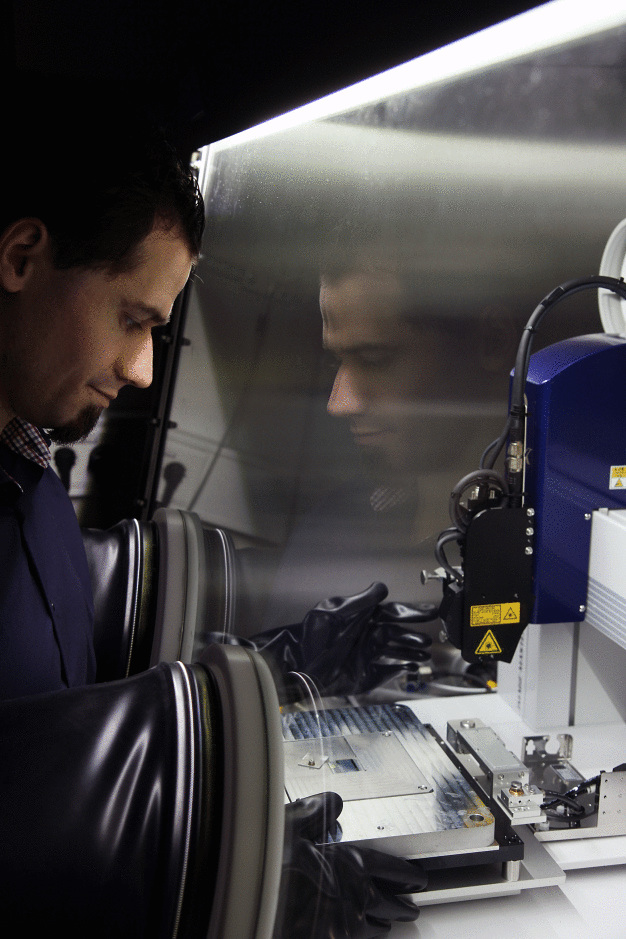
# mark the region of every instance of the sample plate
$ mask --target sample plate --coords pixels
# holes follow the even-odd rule
[[[390,853],[407,857],[420,857],[497,848],[494,838],[495,823],[493,815],[450,758],[440,740],[428,726],[422,724],[408,708],[402,705],[372,705],[313,711],[298,711],[283,715],[286,795],[289,801],[324,791],[336,791],[345,803],[339,819],[342,841],[364,843]]]

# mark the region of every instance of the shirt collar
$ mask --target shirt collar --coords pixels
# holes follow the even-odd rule
[[[38,428],[32,424],[18,417],[14,417],[5,427],[0,434],[0,442],[15,452],[45,469],[50,464],[51,456],[49,445],[49,438]]]

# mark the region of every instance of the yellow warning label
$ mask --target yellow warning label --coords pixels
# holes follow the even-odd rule
[[[626,466],[611,466],[609,489],[626,488]]]
[[[475,627],[494,626],[506,624],[520,623],[520,602],[510,602],[512,603],[475,605],[470,608],[470,626]]]
[[[475,654],[492,654],[501,653],[502,651],[492,631],[489,629],[482,639],[475,651]]]

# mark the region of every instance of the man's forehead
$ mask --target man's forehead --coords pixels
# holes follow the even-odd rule
[[[190,274],[193,260],[191,253],[185,241],[176,230],[163,230],[156,227],[144,240],[140,246],[140,261],[131,271],[116,278],[119,287],[127,296],[127,300],[135,305],[137,312],[162,322],[167,319],[173,301],[185,284]]]
[[[322,279],[320,289],[320,307],[325,328],[334,331],[349,329],[354,330],[363,330],[369,333],[382,334],[391,330],[395,331],[403,316],[404,304],[404,295],[396,279],[386,276],[361,273],[352,273],[338,280],[329,281]]]
[[[332,279],[322,274],[320,282],[320,302],[333,305],[380,308],[392,306],[399,313],[405,301],[405,289],[399,277],[387,271],[353,271]]]

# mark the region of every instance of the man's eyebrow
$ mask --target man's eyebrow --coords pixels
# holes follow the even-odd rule
[[[329,343],[326,339],[323,339],[322,344],[324,350],[333,353],[354,353],[378,351],[389,351],[397,348],[397,343],[387,342],[374,342],[362,341],[351,343],[344,344],[346,345]]]
[[[162,312],[157,308],[139,301],[133,301],[123,300],[123,306],[126,312],[138,314],[150,321],[156,326],[164,326],[170,323],[170,315],[164,316]]]

